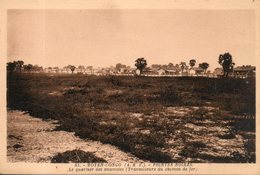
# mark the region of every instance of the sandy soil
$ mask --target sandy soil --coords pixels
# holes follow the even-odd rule
[[[34,118],[31,116],[20,111],[8,111],[7,116],[8,139],[7,144],[7,157],[9,162],[50,162],[51,159],[55,154],[75,149],[80,149],[84,151],[93,152],[96,156],[104,159],[108,162],[144,162],[139,159],[128,153],[123,152],[116,147],[108,144],[104,144],[100,142],[89,140],[83,140],[75,136],[73,132],[59,131],[53,131],[58,126],[57,121],[43,121],[42,119]]]

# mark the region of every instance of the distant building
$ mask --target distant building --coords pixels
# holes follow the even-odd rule
[[[232,74],[232,76],[238,78],[242,78],[255,77],[255,73],[256,67],[254,66],[248,65],[246,66],[239,66],[234,68]]]
[[[142,71],[142,74],[147,75],[158,75],[158,74],[157,70],[159,69],[153,68],[153,69],[149,67],[146,68],[145,67]],[[138,70],[138,68],[136,73],[138,76],[138,73],[140,74],[140,72],[138,72]]]
[[[204,69],[203,69],[199,67],[194,67],[189,70],[190,75],[202,75],[204,73]]]
[[[233,69],[229,74],[230,77],[241,78],[255,77],[255,73],[256,67],[254,66],[249,65],[245,66],[238,66]],[[223,69],[221,68],[216,68],[213,73],[214,76],[218,77],[223,76]]]
[[[223,68],[216,68],[213,73],[213,74],[215,77],[219,77],[223,75]]]
[[[162,68],[158,68],[160,69],[154,70],[154,72],[158,75],[166,75],[166,70]]]
[[[175,68],[171,68],[170,70],[169,68],[165,70],[165,74],[168,75],[179,75],[179,70]]]

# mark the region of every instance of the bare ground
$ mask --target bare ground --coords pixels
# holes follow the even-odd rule
[[[96,141],[88,140],[84,140],[77,137],[72,132],[60,131],[55,131],[55,128],[58,126],[57,121],[50,120],[44,121],[38,118],[34,118],[31,116],[23,112],[15,110],[12,110],[7,112],[7,132],[8,136],[7,147],[7,157],[9,162],[31,162],[46,163],[50,162],[52,157],[58,153],[61,153],[69,150],[80,149],[87,152],[91,152],[95,154],[95,156],[105,159],[108,162],[144,162],[141,160],[128,153],[123,152],[116,147],[108,144],[104,144],[100,142]]]

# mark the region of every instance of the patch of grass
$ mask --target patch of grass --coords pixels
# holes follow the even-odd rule
[[[255,131],[255,81],[243,79],[216,79],[201,77],[130,77],[71,75],[61,75],[49,76],[45,74],[24,74],[12,76],[7,78],[7,102],[8,108],[27,111],[30,115],[46,119],[54,119],[58,120],[60,125],[58,129],[74,132],[78,136],[82,138],[89,138],[117,146],[121,149],[129,152],[140,158],[149,160],[153,162],[168,162],[175,161],[165,152],[161,150],[168,145],[164,141],[178,130],[182,130],[184,124],[188,122],[195,123],[203,123],[207,119],[212,121],[223,120],[231,120],[230,124],[235,132],[248,131]],[[142,113],[148,115],[157,114],[163,112],[166,106],[204,106],[210,102],[211,106],[219,107],[219,111],[225,110],[229,112],[240,116],[247,115],[252,117],[243,119],[220,113],[215,115],[207,116],[208,111],[203,109],[197,111],[184,118],[178,118],[182,121],[176,124],[175,120],[167,118],[174,123],[169,123],[163,115],[157,117],[140,119],[130,117],[127,113]],[[199,154],[198,150],[207,146],[200,142],[186,142],[187,138],[183,138],[183,143],[186,144],[180,154],[184,157],[204,157]],[[254,153],[252,144],[253,140],[244,147],[248,150],[248,158],[253,161]],[[133,132],[137,127],[145,130],[149,130],[150,134],[144,134],[138,131]],[[205,159],[211,161],[222,161],[222,158],[212,158],[204,156]],[[47,94],[55,91],[64,95],[59,96],[52,96]],[[108,92],[114,92],[121,92],[107,96]],[[195,133],[205,135],[204,131]],[[226,135],[225,138],[232,138],[231,135]],[[107,113],[104,111],[112,111],[112,114]]]
[[[227,132],[229,133],[220,134],[216,135],[221,139],[234,139],[235,138],[235,134],[232,132]]]
[[[195,147],[191,145],[188,146],[187,144],[181,151],[179,154],[179,155],[184,157],[186,158],[191,157],[189,158],[194,158],[198,157],[199,152],[198,154],[198,148]]]
[[[157,148],[150,146],[140,146],[135,148],[135,154],[136,156],[141,157],[144,159],[150,160],[152,162],[157,162],[168,163],[173,162],[173,160],[171,156],[166,153],[161,151]]]
[[[92,153],[91,152],[87,152],[80,150],[71,150],[73,151],[68,151],[61,153],[59,153],[56,155],[51,159],[51,163],[103,163],[107,162],[107,161],[101,158],[97,157]]]
[[[159,99],[162,103],[170,105],[168,104],[177,104],[175,103],[180,102],[180,98],[177,93],[174,89],[166,88],[168,89],[162,89],[159,93],[160,98]]]
[[[191,141],[193,142],[188,142],[187,145],[190,145],[196,148],[205,148],[206,146],[206,144],[201,141]]]
[[[204,153],[200,153],[199,152],[198,157],[201,159],[208,160],[206,161],[217,163],[245,163],[247,162],[246,157],[242,155],[238,152],[233,152],[232,151],[231,156],[216,156]]]

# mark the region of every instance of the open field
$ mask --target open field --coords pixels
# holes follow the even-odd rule
[[[74,132],[77,136],[111,144],[126,152],[130,153],[141,159],[153,162],[182,162],[186,161],[197,162],[255,162],[255,79],[218,79],[199,77],[128,77],[69,75],[50,76],[45,74],[23,74],[8,77],[7,87],[8,108],[26,111],[32,116],[47,119],[58,120],[59,126],[55,129]]]

